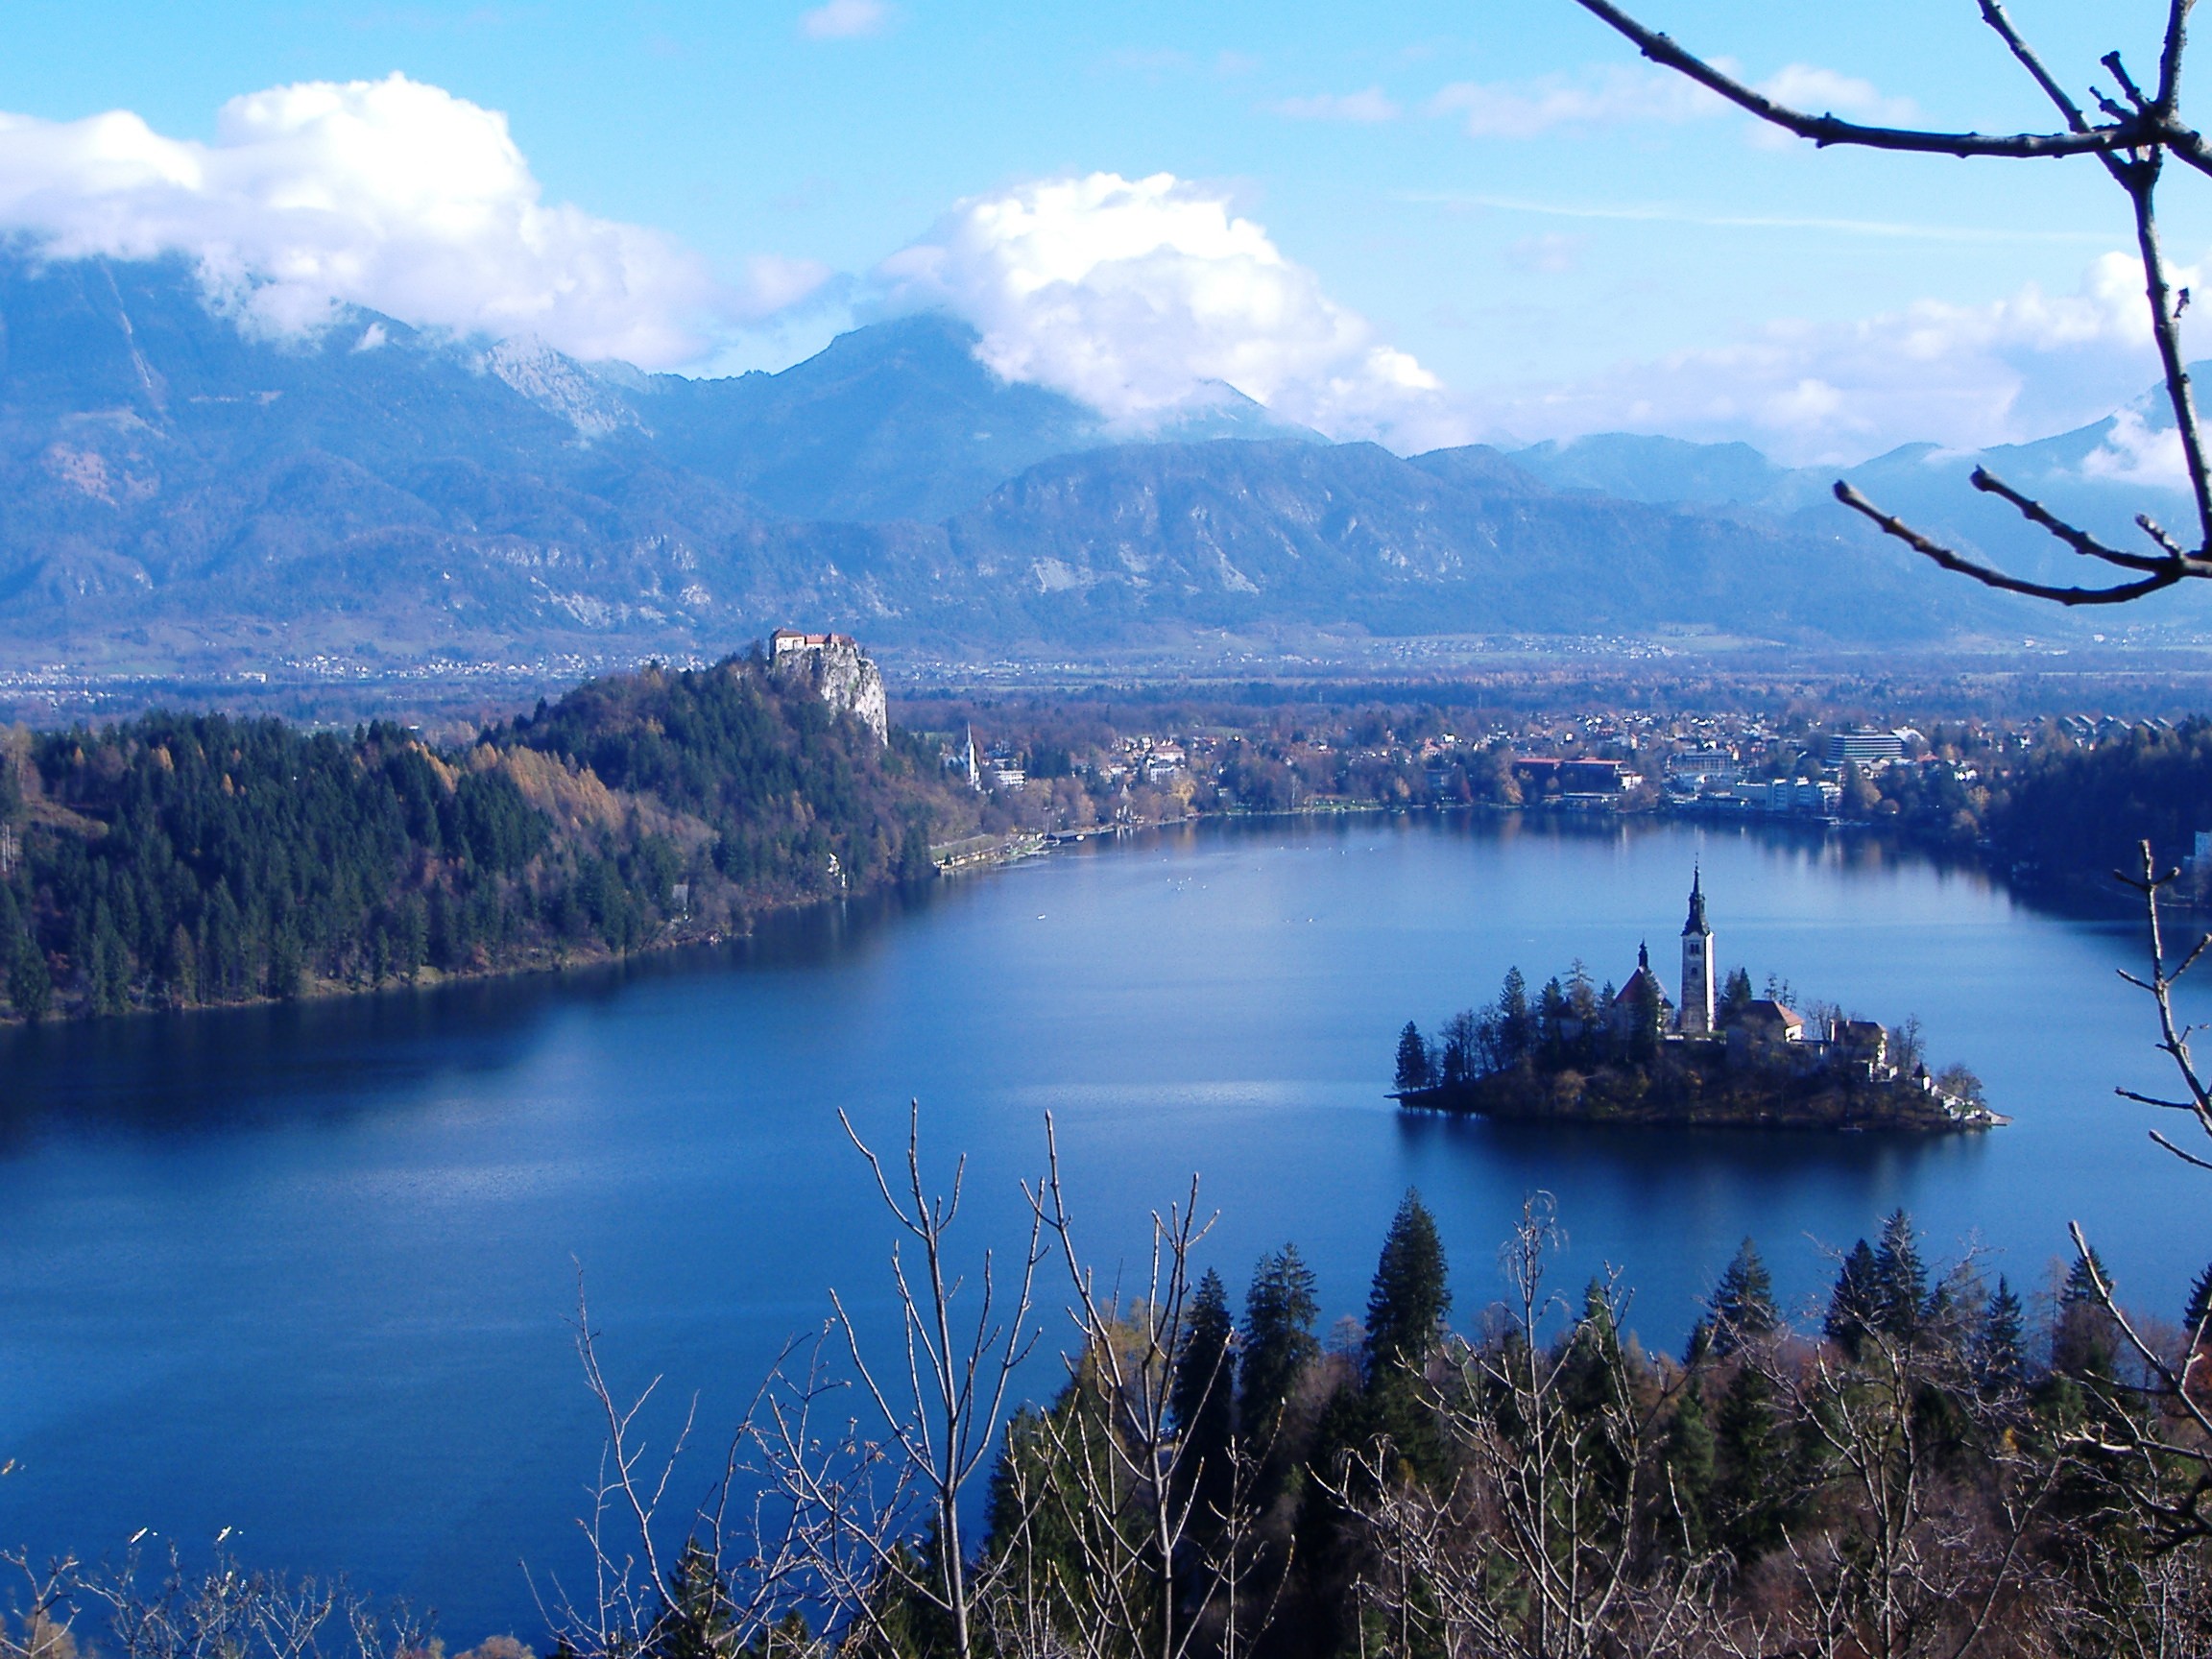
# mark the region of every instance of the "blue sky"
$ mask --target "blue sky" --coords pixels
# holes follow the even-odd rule
[[[453,281],[560,288],[540,331],[565,349],[730,368],[791,361],[855,319],[923,302],[970,311],[1007,372],[1064,384],[1141,419],[1178,397],[1169,364],[1188,359],[1327,429],[1397,443],[1625,428],[1746,439],[1793,459],[1858,457],[1911,437],[1963,445],[2037,435],[2111,409],[2152,376],[2129,290],[2124,202],[2092,163],[1966,163],[1764,143],[1741,117],[1702,109],[1569,0],[1398,5],[945,4],[935,0],[838,0],[819,11],[789,4],[140,6],[12,0],[0,95],[17,136],[69,138],[95,112],[125,109],[185,149],[237,142],[217,112],[239,96],[306,83],[407,81],[501,115],[539,203],[642,232],[614,288],[576,289],[549,265],[610,245],[583,231]],[[2052,122],[1966,0],[1828,5],[1647,0],[1641,14],[1691,45],[1842,108],[1989,129]],[[2017,0],[2014,15],[2076,85],[2117,45],[2150,73],[2159,8]],[[397,232],[378,207],[383,275],[312,278],[418,321],[499,327],[500,296],[438,294],[421,226]],[[100,156],[9,160],[0,130],[0,215],[84,247],[123,233],[57,198],[98,189]],[[1062,252],[1105,213],[1121,264],[1045,311],[1026,288],[1041,241],[1006,251],[1003,211],[1052,222]],[[146,237],[277,264],[291,244],[242,226],[266,168],[222,211],[220,235],[173,201],[145,207]],[[2212,252],[2206,190],[2181,178],[2167,191],[2170,250],[2191,266]],[[1172,175],[1166,193],[1038,195],[1041,184]],[[1223,272],[1283,268],[1205,319]],[[1179,259],[1130,262],[1126,237],[1162,224]],[[444,117],[430,103],[387,99],[369,129]],[[289,157],[286,190],[322,162]]]

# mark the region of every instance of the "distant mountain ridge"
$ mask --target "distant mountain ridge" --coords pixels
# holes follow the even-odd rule
[[[2147,393],[2120,413],[2041,440],[1977,450],[1948,449],[1927,442],[1906,445],[1853,467],[1784,468],[1743,444],[1698,445],[1675,439],[1615,433],[1513,450],[1512,461],[1554,488],[1728,514],[1743,519],[1807,526],[1835,520],[1834,482],[1847,479],[1883,508],[1955,548],[2039,580],[2097,585],[2097,571],[1997,498],[1972,489],[1969,474],[1980,466],[2122,550],[2154,551],[2134,520],[2146,511],[2193,540],[2195,512],[2184,487],[2144,467],[2127,441],[2153,440],[2173,427],[2162,390]],[[2189,595],[2176,595],[2172,609],[2201,620],[2207,613]]]
[[[1402,459],[1369,444],[1331,445],[1231,392],[1171,428],[1136,436],[1056,391],[1001,381],[976,358],[972,329],[935,315],[860,328],[783,373],[703,381],[574,362],[536,343],[459,341],[358,311],[306,340],[263,338],[214,313],[182,262],[41,261],[0,252],[0,661],[162,665],[329,655],[366,661],[594,652],[713,653],[790,620],[961,654],[1171,638],[1192,628],[1354,627],[1388,634],[1706,634],[1868,646],[2052,627],[2049,617],[1944,578],[1823,502],[1826,477],[1788,472],[1747,449],[1621,437],[1504,454],[1479,446]],[[1899,455],[1854,473],[1948,488],[1966,464]],[[2052,440],[2050,468],[2104,439]]]

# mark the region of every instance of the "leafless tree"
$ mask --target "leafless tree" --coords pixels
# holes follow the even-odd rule
[[[0,1564],[8,1568],[14,1582],[9,1618],[0,1618],[0,1659],[72,1659],[77,1649],[71,1631],[75,1612],[69,1597],[79,1578],[79,1562],[71,1555],[36,1565],[27,1552],[18,1551],[0,1555]],[[12,1459],[0,1471],[0,1476],[12,1472],[15,1465]]]
[[[1055,1504],[1059,1530],[1080,1555],[1080,1570],[1066,1588],[1075,1598],[1070,1626],[1083,1649],[1182,1659],[1228,1585],[1217,1573],[1186,1574],[1199,1498],[1189,1447],[1172,1407],[1177,1381],[1190,1362],[1191,1254],[1213,1224],[1198,1218],[1198,1183],[1193,1177],[1186,1202],[1153,1214],[1145,1280],[1130,1296],[1101,1289],[1094,1271],[1079,1252],[1062,1181],[1055,1126],[1046,1115],[1046,1178],[1028,1194],[1040,1222],[1055,1241],[1068,1274],[1077,1341],[1071,1364],[1070,1409],[1044,1414],[1036,1423],[1050,1467],[1036,1495]],[[1240,1532],[1249,1526],[1248,1506],[1232,1498],[1230,1514],[1215,1518],[1224,1529]],[[1207,1390],[1234,1386],[1225,1374],[1204,1380]],[[1186,1606],[1185,1590],[1195,1576],[1196,1605]]]
[[[730,1440],[719,1476],[690,1511],[669,1514],[669,1499],[695,1428],[697,1400],[691,1399],[665,1450],[654,1455],[639,1422],[662,1382],[657,1376],[635,1396],[617,1397],[601,1365],[596,1334],[580,1283],[574,1342],[587,1385],[605,1428],[601,1454],[580,1527],[592,1565],[590,1595],[578,1598],[554,1575],[538,1595],[539,1608],[559,1647],[582,1659],[633,1659],[658,1637],[686,1572],[701,1578],[692,1591],[712,1599],[705,1632],[709,1645],[725,1654],[755,1646],[773,1650],[782,1620],[798,1605],[820,1600],[825,1581],[815,1563],[808,1515],[786,1503],[760,1475],[756,1451],[772,1393],[780,1406],[790,1391],[790,1362],[801,1344],[786,1344]]]
[[[899,1651],[901,1608],[920,1606],[944,1619],[957,1659],[970,1659],[997,1584],[988,1563],[977,1566],[964,1529],[963,1500],[996,1446],[1015,1375],[1040,1335],[1031,1319],[1033,1274],[1045,1258],[1042,1216],[1034,1216],[1009,1305],[1000,1295],[992,1253],[984,1252],[973,1318],[958,1305],[963,1286],[948,1242],[962,1204],[966,1160],[957,1163],[949,1193],[930,1194],[922,1172],[919,1103],[912,1104],[903,1169],[897,1180],[841,1113],[840,1118],[905,1238],[891,1253],[902,1335],[896,1358],[872,1355],[845,1300],[831,1288],[832,1316],[815,1340],[787,1343],[741,1419],[706,1498],[686,1512],[670,1502],[694,1427],[694,1399],[661,1451],[647,1446],[641,1420],[661,1380],[633,1396],[618,1395],[603,1372],[588,1310],[579,1300],[576,1350],[604,1426],[604,1449],[582,1527],[593,1569],[589,1594],[573,1596],[556,1580],[539,1601],[558,1640],[582,1659],[636,1659],[673,1616],[705,1617],[704,1639],[716,1653],[775,1652],[794,1640],[792,1614],[810,1614],[827,1644],[857,1636],[886,1654]],[[671,1603],[683,1588],[711,1602],[689,1610]]]
[[[963,1283],[949,1255],[948,1237],[958,1217],[965,1176],[965,1157],[957,1163],[949,1194],[931,1195],[921,1169],[919,1103],[913,1102],[902,1179],[895,1186],[881,1160],[840,1112],[840,1121],[869,1166],[886,1209],[919,1250],[911,1271],[902,1246],[893,1247],[892,1271],[902,1318],[902,1357],[887,1364],[867,1355],[858,1326],[835,1290],[830,1291],[835,1322],[862,1390],[887,1431],[881,1443],[855,1442],[863,1472],[826,1486],[808,1460],[780,1464],[796,1499],[829,1514],[824,1539],[840,1547],[830,1567],[854,1559],[872,1565],[878,1581],[855,1610],[863,1622],[879,1622],[885,1592],[908,1595],[947,1619],[956,1659],[971,1659],[981,1624],[979,1610],[996,1587],[972,1562],[961,1511],[962,1499],[997,1444],[1014,1378],[1041,1334],[1031,1321],[1035,1271],[1045,1259],[1042,1214],[1035,1211],[1009,1306],[999,1295],[992,1252],[985,1251],[973,1321],[957,1318],[954,1306]],[[913,1544],[914,1528],[899,1525],[917,1506],[927,1527],[921,1549]],[[868,1480],[869,1470],[880,1471],[888,1490]]]
[[[1825,1525],[1787,1537],[1786,1550],[1804,1595],[1797,1643],[1810,1653],[1894,1658],[1969,1659],[2024,1585],[2030,1541],[2065,1467],[2060,1460],[2022,1453],[1993,1413],[1984,1409],[1983,1452],[1970,1472],[1943,1469],[1931,1441],[1955,1430],[1927,1407],[1937,1396],[1972,1411],[1979,1404],[1960,1333],[1899,1334],[1868,1327],[1851,1357],[1827,1346],[1808,1350],[1783,1336],[1748,1349],[1794,1421],[1811,1430],[1843,1507],[1827,1515]]]
[[[1834,485],[1837,499],[1936,565],[1996,589],[2072,606],[2123,604],[2167,589],[2185,579],[2212,577],[2212,486],[2178,327],[2189,293],[2175,286],[2160,242],[2154,199],[2169,158],[2212,176],[2212,144],[2187,124],[2181,110],[2181,87],[2192,0],[2170,0],[2154,84],[2145,90],[2114,50],[2100,60],[2109,84],[2088,85],[2082,98],[2071,93],[2018,31],[2000,0],[1977,0],[1981,16],[2058,113],[2059,131],[1995,133],[1865,125],[1782,105],[1635,18],[1609,0],[1575,1],[1633,43],[1649,60],[1682,74],[1762,121],[1815,143],[1969,158],[2095,157],[2129,200],[2151,322],[2198,518],[2191,545],[2144,514],[2135,519],[2154,551],[2142,552],[2111,547],[1979,467],[1970,477],[1975,488],[1998,497],[2078,554],[2128,575],[2104,586],[2062,586],[2028,580],[1956,552],[1884,511],[1844,480]]]
[[[2059,115],[2060,130],[2000,134],[1864,125],[1784,106],[1643,23],[1608,0],[1575,0],[1656,63],[1676,71],[1763,121],[1814,142],[1966,158],[2094,157],[2125,194],[2130,206],[2151,324],[2195,510],[2194,546],[2143,514],[2135,521],[2156,551],[2135,552],[2110,547],[1979,467],[1971,476],[1975,488],[1997,496],[2073,551],[2128,576],[2103,586],[2070,587],[2029,581],[1960,554],[1886,513],[1844,481],[1834,486],[1839,500],[1937,565],[1997,589],[2071,606],[2123,604],[2212,572],[2212,480],[2179,333],[2189,292],[2176,287],[2160,243],[2155,198],[2169,161],[2212,176],[2212,145],[2182,115],[2182,83],[2194,0],[2168,0],[2155,77],[2147,90],[2115,49],[2099,60],[2106,79],[2073,94],[2021,34],[2000,0],[1976,0],[1982,18]],[[2171,1544],[2212,1539],[2212,1416],[2207,1413],[2202,1371],[2211,1332],[2201,1317],[2179,1355],[2163,1352],[2123,1309],[2077,1223],[2071,1233],[2099,1300],[2145,1374],[2157,1408],[2146,1415],[2140,1399],[2108,1398],[2084,1449],[2102,1454]],[[2159,870],[2145,841],[2138,873],[2115,873],[2144,902],[2151,960],[2149,977],[2125,975],[2155,1001],[2162,1048],[2183,1085],[2178,1100],[2119,1091],[2126,1098],[2184,1114],[2212,1140],[2212,1100],[2190,1052],[2190,1029],[2176,1017],[2171,991],[2212,942],[2202,939],[2175,964],[2167,960],[2159,898],[2177,877]],[[2194,1166],[2212,1171],[2212,1161],[2153,1131],[2156,1142]]]
[[[2124,1306],[2078,1220],[2069,1230],[2094,1295],[2135,1364],[2135,1381],[2086,1379],[2102,1408],[2081,1436],[2081,1448],[2095,1455],[2152,1527],[2164,1548],[2212,1540],[2212,1390],[2207,1389],[2206,1369],[2212,1358],[2212,1315],[2200,1310],[2177,1353],[2157,1342]],[[2212,1142],[2212,1091],[2195,1061],[2191,1040],[2198,1028],[2182,1021],[2175,1008],[2175,989],[2212,947],[2212,934],[2205,934],[2176,959],[2169,959],[2160,896],[2178,879],[2179,871],[2159,869],[2149,840],[2138,843],[2138,868],[2114,877],[2136,894],[2143,906],[2149,960],[2144,975],[2122,971],[2121,977],[2152,998],[2158,1027],[2157,1048],[2168,1057],[2181,1089],[2178,1098],[2116,1089],[2124,1099],[2180,1115],[2205,1142]],[[2149,1138],[2192,1167],[2212,1172],[2212,1161],[2153,1128]]]
[[[2212,1634],[2212,1576],[2202,1553],[2183,1551],[2150,1552],[2111,1546],[2108,1524],[2095,1529],[2077,1525],[2068,1547],[2080,1560],[2074,1583],[2057,1587],[2042,1615],[2048,1627],[2066,1644],[2059,1651],[2108,1655],[2112,1659],[2185,1659],[2204,1651]]]
[[[1511,1295],[1505,1329],[1456,1349],[1452,1377],[1424,1390],[1458,1458],[1455,1475],[1435,1490],[1395,1470],[1388,1446],[1360,1454],[1337,1491],[1373,1530],[1380,1565],[1359,1586],[1394,1632],[1394,1651],[1407,1655],[1434,1644],[1455,1659],[1495,1654],[1567,1659],[1615,1652],[1631,1637],[1639,1654],[1681,1652],[1706,1623],[1699,1570],[1683,1562],[1638,1572],[1639,1513],[1655,1494],[1650,1444],[1657,1402],[1642,1396],[1619,1336],[1620,1292],[1603,1282],[1565,1340],[1548,1341],[1544,1329],[1566,1306],[1545,1287],[1546,1258],[1562,1242],[1551,1196],[1529,1198],[1501,1257]],[[1572,1375],[1586,1384],[1578,1401],[1569,1400]]]
[[[216,1539],[216,1558],[204,1571],[188,1571],[174,1544],[164,1551],[161,1566],[148,1574],[142,1552],[146,1533],[134,1539],[120,1568],[71,1573],[67,1593],[77,1604],[100,1609],[106,1633],[124,1659],[405,1659],[427,1651],[427,1635],[403,1607],[380,1608],[341,1580],[299,1578],[251,1571],[225,1550],[228,1528]]]

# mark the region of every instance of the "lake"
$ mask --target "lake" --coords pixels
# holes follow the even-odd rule
[[[2025,1292],[2045,1287],[2070,1218],[2084,1222],[2130,1300],[2171,1317],[2211,1249],[2206,1183],[2147,1142],[2152,1112],[2114,1100],[2114,1084],[2165,1092],[2147,1000],[2115,977],[2141,950],[2130,925],[2038,911],[1983,877],[1855,840],[1662,824],[1363,816],[1214,824],[1074,851],[899,898],[772,919],[754,939],[601,970],[264,1010],[112,1021],[0,1036],[0,1454],[23,1465],[0,1483],[0,1543],[113,1554],[141,1527],[192,1544],[228,1527],[252,1562],[329,1572],[434,1608],[455,1646],[498,1629],[542,1637],[520,1566],[567,1567],[598,1442],[570,1343],[580,1276],[615,1382],[699,1399],[711,1442],[787,1336],[819,1326],[830,1286],[886,1334],[889,1224],[835,1112],[894,1151],[918,1096],[933,1169],[968,1154],[967,1243],[1019,1249],[1022,1178],[1038,1171],[1050,1111],[1088,1251],[1110,1265],[1141,1245],[1148,1210],[1180,1199],[1193,1170],[1219,1219],[1202,1250],[1238,1298],[1260,1253],[1293,1238],[1319,1271],[1326,1323],[1358,1311],[1389,1215],[1413,1185],[1439,1216],[1462,1317],[1497,1294],[1496,1249],[1530,1190],[1551,1191],[1570,1238],[1556,1280],[1566,1293],[1610,1262],[1636,1287],[1631,1323],[1672,1348],[1743,1235],[1756,1236],[1790,1298],[1823,1294],[1838,1249],[1908,1206],[1939,1258],[1972,1246]],[[1490,999],[1509,963],[1538,983],[1580,955],[1596,979],[1624,980],[1642,939],[1671,984],[1693,864],[1701,861],[1719,959],[1891,1022],[1916,1013],[1933,1061],[1970,1064],[2012,1127],[1954,1139],[1527,1128],[1402,1115],[1384,1096],[1398,1028]]]

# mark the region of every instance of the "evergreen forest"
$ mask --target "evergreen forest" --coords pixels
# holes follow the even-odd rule
[[[1933,1262],[1902,1210],[1840,1256],[1826,1298],[1792,1315],[1750,1238],[1719,1276],[1680,1355],[1648,1351],[1627,1327],[1628,1287],[1611,1273],[1562,1287],[1548,1275],[1564,1238],[1547,1197],[1535,1195],[1500,1254],[1503,1295],[1459,1312],[1434,1216],[1408,1191],[1383,1239],[1362,1320],[1321,1332],[1315,1277],[1292,1243],[1261,1259],[1238,1306],[1216,1270],[1197,1275],[1167,1322],[1155,1292],[1096,1316],[1057,1397],[1015,1414],[989,1481],[987,1529],[963,1580],[976,1625],[964,1641],[930,1575],[880,1574],[830,1627],[849,1647],[913,1659],[1048,1652],[1350,1659],[1357,1655],[2016,1655],[2202,1652],[2212,1640],[2202,1399],[2165,1392],[2121,1335],[2125,1316],[2178,1369],[2205,1342],[2211,1269],[2182,1310],[2122,1314],[2094,1254],[2031,1293],[1967,1261]],[[741,1573],[716,1583],[725,1620],[758,1590]],[[661,1628],[683,1629],[707,1603],[671,1596]]]
[[[974,830],[975,803],[946,786],[934,752],[896,730],[888,744],[804,686],[778,680],[754,654],[692,671],[658,667],[595,680],[458,745],[435,749],[410,730],[384,722],[345,732],[305,730],[276,719],[156,712],[98,728],[0,733],[0,977],[7,1012],[23,1019],[241,1002],[619,955],[661,943],[743,932],[757,910],[928,877],[930,845]]]

